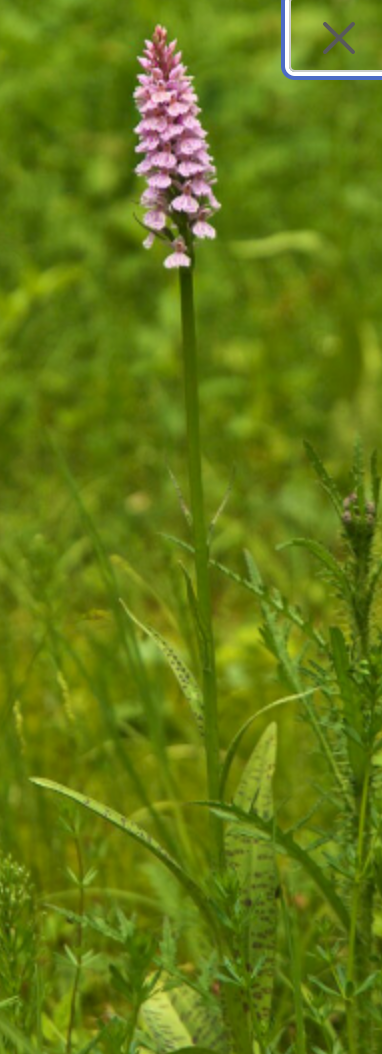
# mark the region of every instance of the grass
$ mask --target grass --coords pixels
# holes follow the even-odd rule
[[[74,908],[75,891],[66,869],[76,866],[76,840],[63,828],[56,801],[30,787],[29,775],[40,774],[104,801],[148,829],[173,854],[181,853],[194,877],[204,870],[209,841],[208,816],[188,803],[206,796],[203,752],[185,699],[154,641],[124,616],[120,596],[141,622],[153,624],[197,675],[197,642],[180,561],[190,570],[191,556],[163,535],[189,540],[168,467],[186,493],[184,425],[181,396],[177,289],[154,254],[144,254],[133,215],[138,191],[133,175],[135,57],[156,18],[155,4],[42,1],[37,12],[20,0],[3,4],[0,16],[3,65],[0,92],[1,180],[3,204],[0,306],[2,496],[0,556],[1,851],[31,870],[40,903]],[[160,17],[180,40],[195,75],[219,171],[219,239],[199,252],[196,295],[201,341],[201,422],[207,514],[212,520],[236,467],[234,483],[213,539],[212,558],[238,575],[247,575],[242,549],[251,549],[267,586],[275,585],[301,607],[316,629],[337,619],[339,604],[304,550],[278,551],[277,546],[320,525],[320,538],[339,556],[343,545],[335,519],[314,482],[301,439],[313,441],[344,494],[349,491],[348,466],[355,432],[361,431],[368,450],[380,444],[381,331],[379,218],[381,133],[375,85],[290,84],[279,70],[279,14],[266,5],[201,3],[182,9],[165,0]],[[212,589],[223,750],[250,716],[293,690],[277,681],[277,660],[261,645],[258,600],[213,565]],[[87,901],[108,913],[110,901],[137,912],[139,927],[160,939],[163,912],[179,931],[180,959],[185,972],[196,962],[202,940],[175,885],[135,845],[85,816],[81,835],[86,869],[98,868]],[[300,962],[293,925],[283,939],[277,991],[291,1044],[302,1054],[307,963],[325,934],[319,897],[311,882],[282,856],[281,873],[307,937]],[[32,994],[39,1024],[31,1045],[65,1051],[74,968],[62,948],[76,942],[66,916],[49,910],[42,919],[43,943]],[[280,743],[275,789],[278,817],[285,830],[313,807],[323,772],[312,729],[290,701],[276,710]],[[92,1049],[109,1052],[124,1024],[114,1021],[115,1039],[109,1037],[109,1015],[122,1013],[132,995],[110,985],[109,961],[118,959],[110,934],[84,932],[100,957],[82,970],[80,1011],[74,1030],[73,1051],[85,1053],[90,1037],[107,1030]],[[241,741],[228,784],[230,794],[267,718],[266,712]],[[290,943],[295,1004],[281,980]],[[320,807],[317,823],[331,822],[337,807],[329,795]],[[326,1044],[334,1048],[337,1006],[334,996]],[[17,1020],[3,1042],[27,1050],[30,1038],[12,1039]],[[376,19],[376,0],[368,0],[364,18]]]

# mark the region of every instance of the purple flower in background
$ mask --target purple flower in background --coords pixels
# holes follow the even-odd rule
[[[215,231],[209,220],[220,206],[213,192],[216,171],[208,147],[206,135],[198,117],[200,110],[192,79],[182,61],[181,52],[176,52],[176,40],[167,45],[167,30],[157,25],[151,41],[146,41],[144,56],[139,61],[145,72],[138,77],[139,85],[134,94],[141,119],[135,130],[140,137],[136,152],[144,155],[135,171],[146,178],[147,186],[141,197],[141,203],[146,209],[144,223],[150,232],[143,243],[146,248],[150,248],[156,236],[171,241],[171,253],[164,262],[167,268],[190,266],[192,261],[192,247],[194,239],[215,238]]]

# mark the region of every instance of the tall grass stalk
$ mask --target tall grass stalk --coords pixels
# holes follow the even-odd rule
[[[193,268],[180,268],[180,282],[185,401],[187,430],[187,457],[197,593],[197,603],[200,620],[200,655],[202,664],[206,761],[209,798],[213,801],[219,799],[219,785],[220,775],[216,669],[214,636],[213,632],[208,541],[206,527],[202,471],[198,378],[198,366],[193,287]],[[220,868],[223,862],[223,838],[221,821],[211,814],[211,829],[213,841],[213,853],[216,865]]]

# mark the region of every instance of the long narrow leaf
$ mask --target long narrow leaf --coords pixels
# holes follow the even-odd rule
[[[256,814],[252,813],[249,815],[234,806],[223,805],[218,802],[197,801],[196,804],[210,808],[223,819],[230,821],[236,818],[243,829],[261,831],[265,835],[274,839],[275,844],[279,851],[298,861],[315,883],[340,921],[345,930],[349,929],[350,922],[347,908],[335,891],[333,884],[325,875],[322,869],[313,859],[308,852],[298,845],[290,833],[284,833],[273,820],[265,821]]]
[[[340,518],[342,518],[343,508],[341,495],[334,481],[327,471],[314,449],[308,441],[304,441],[304,446],[308,457],[324,489],[328,495],[336,511]]]
[[[154,839],[145,831],[122,814],[90,797],[48,779],[33,777],[30,781],[38,786],[52,791],[86,808],[94,814],[99,816],[127,834],[141,845],[149,850],[179,881],[183,887],[211,922],[208,901],[200,887],[196,883],[173,857]]]
[[[12,1043],[21,1054],[41,1054],[38,1048],[30,1043],[28,1039],[10,1022],[0,1016],[0,1037],[11,1041]]]
[[[341,566],[329,550],[320,542],[301,537],[297,538],[276,547],[280,550],[292,547],[299,547],[305,549],[318,559],[323,566],[329,571],[333,579],[341,589],[344,595],[350,596],[350,589],[348,579]]]
[[[283,697],[263,707],[249,718],[240,728],[231,741],[227,750],[222,767],[220,782],[220,797],[223,801],[224,797],[227,781],[232,764],[242,740],[246,732],[257,719],[267,713],[289,702],[298,702],[308,696],[319,690],[315,687],[311,689]]]
[[[203,703],[203,699],[201,691],[193,675],[171,645],[150,625],[146,625],[139,620],[127,607],[121,599],[122,607],[129,619],[149,637],[151,638],[164,655],[182,690],[184,695],[189,703],[200,733],[204,735]]]

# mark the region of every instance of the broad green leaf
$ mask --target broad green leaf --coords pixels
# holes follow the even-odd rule
[[[149,637],[151,638],[164,655],[178,682],[182,690],[184,695],[189,703],[199,730],[202,735],[204,734],[203,701],[202,693],[194,677],[172,646],[150,625],[146,625],[136,618],[121,599],[122,607],[129,619]]]
[[[214,1008],[206,1007],[201,996],[187,985],[182,985],[169,991],[158,988],[141,1008],[141,1017],[150,1035],[154,1039],[157,1046],[158,1054],[165,1054],[169,1051],[198,1051],[219,1052],[219,1054],[228,1054],[229,1048],[221,1015],[219,1005]]]
[[[187,1027],[181,1019],[170,998],[170,994],[160,989],[155,992],[143,1005],[141,1009],[141,1018],[150,1035],[155,1041],[157,1054],[166,1054],[170,1051],[176,1051],[180,1048],[192,1045],[192,1037]]]
[[[323,870],[310,855],[310,853],[305,850],[297,843],[289,832],[284,833],[273,820],[265,821],[256,813],[247,814],[234,806],[223,805],[218,802],[200,802],[195,803],[212,809],[215,814],[228,821],[235,820],[243,830],[257,830],[261,832],[267,837],[273,838],[275,846],[281,853],[285,853],[293,859],[297,860],[310,876],[321,892],[347,932],[350,922],[347,908],[334,889],[333,882],[327,878]]]
[[[229,1045],[219,1004],[218,1002],[213,1006],[206,1007],[200,994],[187,985],[183,985],[169,992],[171,1001],[179,1016],[186,1025],[191,1037],[192,1042],[203,1047],[207,1047],[222,1054],[229,1051]]]
[[[86,808],[94,814],[104,819],[124,832],[148,850],[173,873],[183,887],[211,922],[208,900],[199,886],[167,851],[145,831],[122,814],[90,797],[47,779],[34,777],[30,781],[40,787],[50,790],[63,796]]]
[[[241,904],[245,911],[246,922],[241,935],[241,954],[247,970],[256,971],[251,990],[254,1014],[264,1032],[267,1027],[271,1009],[275,960],[276,930],[276,904],[275,893],[277,881],[274,843],[272,837],[265,839],[259,835],[248,838],[248,832],[236,824],[230,824],[226,833],[226,854],[229,868],[233,868],[238,878]],[[273,814],[272,781],[275,766],[277,727],[273,721],[264,732],[252,753],[233,798],[235,807],[248,814],[254,810],[262,820],[270,822]]]
[[[158,1054],[173,1050],[179,1051],[188,1049],[229,1054],[230,1049],[219,1004],[206,1006],[200,994],[188,985],[181,985],[166,992],[162,985],[157,987],[153,994],[142,1006],[141,1017],[150,1035],[155,1041],[158,1047]]]

